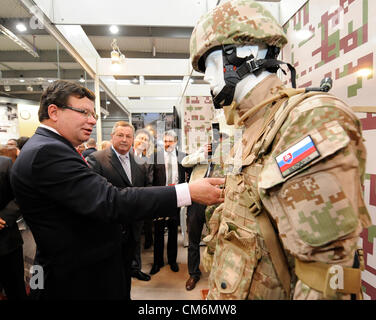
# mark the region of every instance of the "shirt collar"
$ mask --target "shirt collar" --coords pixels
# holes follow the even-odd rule
[[[61,134],[55,129],[51,127],[44,124],[40,124],[39,127],[41,127],[51,131],[61,136]]]
[[[111,147],[113,151],[114,151],[118,158],[124,158],[122,159],[127,158],[129,158],[129,151],[125,154],[123,155],[117,152],[115,148],[112,146]]]

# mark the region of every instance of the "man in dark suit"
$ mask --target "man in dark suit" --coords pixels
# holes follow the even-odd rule
[[[87,149],[82,152],[82,156],[85,158],[89,156],[91,154],[97,151],[96,146],[96,142],[94,138],[90,138],[86,144],[87,145]]]
[[[186,180],[186,173],[190,172],[190,169],[186,169],[181,165],[181,161],[186,155],[178,152],[176,148],[178,140],[176,133],[172,130],[171,130],[164,133],[164,150],[158,150],[154,156],[153,183],[154,186],[170,186],[185,182]],[[177,245],[179,218],[180,209],[173,208],[173,211],[168,218],[159,218],[154,221],[154,262],[150,274],[154,274],[159,272],[160,268],[164,266],[164,260],[163,256],[164,252],[164,231],[166,226],[168,227],[167,259],[168,263],[172,271],[177,272],[180,270],[176,261],[177,255]]]
[[[24,147],[12,168],[10,181],[22,213],[33,234],[38,248],[35,263],[42,267],[43,273],[42,289],[33,290],[37,299],[126,299],[126,288],[124,270],[122,266],[121,236],[120,223],[124,223],[167,215],[177,207],[186,205],[190,202],[214,203],[223,201],[223,193],[213,185],[223,184],[223,179],[206,179],[190,185],[183,184],[173,187],[128,188],[120,189],[113,186],[104,178],[93,171],[74,148],[88,140],[98,117],[94,111],[95,95],[89,90],[73,82],[59,80],[51,84],[42,94],[39,112],[40,126]]]
[[[95,152],[89,155],[87,161],[94,171],[104,177],[113,185],[120,188],[133,187],[142,187],[151,186],[151,182],[149,181],[145,166],[138,164],[135,160],[133,152],[131,149],[133,143],[134,129],[130,123],[123,121],[117,121],[113,127],[111,137],[112,147],[105,150]],[[127,281],[127,287],[130,299],[131,281],[131,276],[144,281],[150,280],[150,276],[141,271],[141,233],[143,224],[142,221],[135,221],[131,223],[122,225],[123,239],[123,259]]]
[[[148,176],[149,182],[152,186],[153,178],[153,159],[154,147],[153,138],[150,132],[146,129],[139,129],[135,132],[134,145],[134,154],[136,157],[137,163],[142,164],[145,166]],[[153,225],[153,221],[150,219],[145,219],[143,226],[145,242],[144,243],[144,249],[149,249],[153,244],[153,233],[152,229]]]
[[[10,170],[12,165],[12,161],[9,157],[0,156],[0,283],[4,288],[8,300],[21,300],[26,299],[26,294],[24,280],[23,247],[22,248],[23,242],[17,223],[17,219],[20,214],[16,204],[12,201],[14,197],[10,184]]]

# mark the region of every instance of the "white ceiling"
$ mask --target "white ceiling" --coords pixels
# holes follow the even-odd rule
[[[196,23],[199,16],[207,10],[215,6],[218,0],[140,0],[136,2],[132,0],[108,0],[104,2],[100,0],[80,0],[79,9],[76,0],[0,0],[0,18],[25,18],[29,19],[33,16],[23,7],[36,3],[48,18],[58,26],[54,30],[60,30],[60,36],[70,44],[70,49],[66,48],[66,52],[75,52],[87,65],[95,71],[98,58],[110,58],[111,42],[116,37],[120,50],[127,56],[128,52],[132,58],[146,58],[158,64],[159,59],[184,59],[184,63],[188,64],[190,31]],[[29,70],[35,70],[35,75],[40,74],[47,76],[52,69],[56,75],[57,63],[53,54],[49,54],[50,58],[43,58],[43,54],[54,51],[56,56],[57,43],[56,39],[47,33],[47,29],[27,32],[29,34],[16,34],[21,38],[34,46],[41,57],[33,60],[18,61],[10,55],[9,59],[0,59],[0,69],[4,72],[9,68],[20,71]],[[132,112],[139,110],[148,110],[154,112],[172,110],[172,106],[176,105],[175,96],[177,92],[183,95],[185,83],[187,86],[187,92],[195,93],[194,84],[187,83],[190,73],[189,69],[183,72],[180,71],[167,77],[162,72],[160,76],[167,79],[184,78],[180,92],[175,85],[173,92],[174,98],[164,100],[167,105],[162,106],[160,102],[150,103],[150,97],[147,104],[152,107],[142,106],[142,99],[132,104],[127,96],[121,95],[116,96]],[[100,79],[114,92],[137,92],[142,98],[143,94],[149,97],[154,90],[148,88],[149,82],[135,91],[123,90],[117,90],[119,85],[113,76],[107,76]],[[72,59],[61,60],[59,66],[68,76],[77,77],[77,73],[82,74],[83,67]],[[15,54],[26,54],[17,44],[0,34],[0,57],[2,52],[15,51]],[[107,30],[113,22],[123,26],[131,25],[126,36],[111,35]],[[280,19],[280,11],[279,0],[263,1],[276,17]],[[129,59],[127,67],[137,66],[137,75],[149,74],[146,68],[150,68],[150,64],[145,63],[144,72],[142,66]],[[62,26],[73,23],[80,27],[76,35],[69,31],[62,33],[59,24]],[[296,6],[307,0],[282,0],[285,16],[289,15],[287,7],[293,2]],[[208,93],[208,85],[199,80],[200,85],[207,89],[203,90]],[[88,25],[95,27],[89,32],[83,32]],[[153,57],[153,44],[155,48],[156,57]],[[118,73],[119,78],[128,73]],[[163,90],[165,97],[169,90]],[[145,29],[150,28],[150,35]],[[133,89],[135,84],[129,84]],[[13,79],[18,76],[12,74]],[[158,69],[158,65],[152,68]],[[169,68],[174,69],[172,64]],[[156,32],[154,28],[159,28]]]

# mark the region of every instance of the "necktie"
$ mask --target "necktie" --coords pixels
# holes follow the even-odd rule
[[[122,165],[127,176],[130,182],[131,184],[132,182],[131,171],[129,158],[128,155],[121,155],[120,158]]]
[[[168,170],[167,175],[168,173],[167,185],[173,184],[172,183],[172,157],[171,152],[168,152],[167,155],[168,155],[167,160],[168,158],[167,163],[167,172]]]
[[[86,164],[87,166],[88,164],[88,163],[84,157],[83,157],[82,153],[81,153],[76,149],[75,149],[80,156]]]

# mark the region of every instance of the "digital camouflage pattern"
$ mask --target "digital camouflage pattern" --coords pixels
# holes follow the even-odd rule
[[[225,2],[214,8],[213,10],[202,16],[193,31],[190,42],[190,55],[193,68],[197,71],[205,72],[204,58],[212,49],[223,45],[232,44],[243,46],[244,45],[252,45],[265,44],[282,48],[287,43],[287,39],[283,30],[273,17],[271,13],[260,4],[252,0],[239,0]]]
[[[351,295],[337,293],[328,297],[301,282],[294,273],[294,259],[309,262],[315,262],[352,268],[361,229],[370,225],[370,219],[363,200],[362,193],[366,154],[359,121],[349,107],[332,95],[318,93],[306,94],[290,91],[287,98],[279,95],[283,87],[277,76],[271,75],[261,82],[234,108],[240,117],[253,114],[244,119],[244,134],[240,146],[243,168],[226,176],[225,201],[214,212],[209,222],[210,233],[207,239],[208,245],[215,248],[209,283],[208,299],[349,299]],[[268,44],[283,48],[287,40],[281,28],[269,13],[259,3],[238,0],[224,3],[202,17],[193,32],[190,45],[192,66],[197,71],[204,71],[204,61],[207,54],[225,44],[246,45]],[[257,215],[261,212],[267,212],[278,232],[278,236],[283,246],[291,275],[291,295],[287,297],[272,261],[272,257],[261,232]],[[283,177],[275,158],[309,135],[321,156],[294,168],[287,176]],[[273,100],[260,109],[255,107],[269,99]]]
[[[291,112],[284,112],[302,96],[294,96],[284,103],[276,113],[272,124],[281,124],[271,140],[267,129],[257,142],[257,133],[243,139],[243,159],[247,159],[252,152],[265,141],[271,141],[271,145],[263,156],[244,167],[241,173],[227,176],[225,202],[213,215],[209,225],[218,227],[215,234],[211,232],[211,242],[216,244],[213,266],[209,280],[209,290],[208,299],[323,299],[323,294],[308,287],[294,277],[294,257],[304,261],[315,261],[347,267],[352,267],[361,229],[371,223],[363,200],[362,191],[366,154],[361,133],[360,123],[349,108],[341,100],[329,95],[319,94],[305,99],[294,107]],[[280,239],[285,249],[292,275],[293,297],[286,297],[276,274],[252,207],[247,206],[250,194],[259,207],[268,211],[278,229]],[[309,135],[320,153],[320,157],[284,178],[274,158]],[[283,87],[276,76],[270,76],[250,92],[237,107],[242,113],[274,95]],[[260,129],[270,115],[271,103],[259,116],[264,121],[260,123],[254,118],[252,124]],[[251,253],[242,249],[236,242],[248,243],[246,247],[251,246],[253,251],[248,260],[243,256]],[[237,263],[243,264],[242,273],[231,262],[234,252],[238,254]],[[333,298],[342,299],[349,299],[350,295],[338,294]],[[249,130],[250,122],[245,120],[245,133],[259,130]],[[239,286],[230,292],[221,288]],[[248,144],[255,145],[253,149],[246,148]]]
[[[258,179],[258,190],[263,204],[277,223],[279,234],[287,253],[303,261],[312,261],[352,268],[359,236],[364,227],[368,227],[371,223],[363,198],[362,189],[364,178],[366,154],[360,123],[350,108],[340,100],[333,96],[321,94],[305,99],[288,116],[273,143],[271,152],[263,158],[264,167]],[[284,179],[276,169],[275,156],[308,135],[312,137],[320,154],[319,158]],[[293,299],[322,299],[323,295],[298,281]],[[349,299],[350,295],[336,294],[336,299]]]

